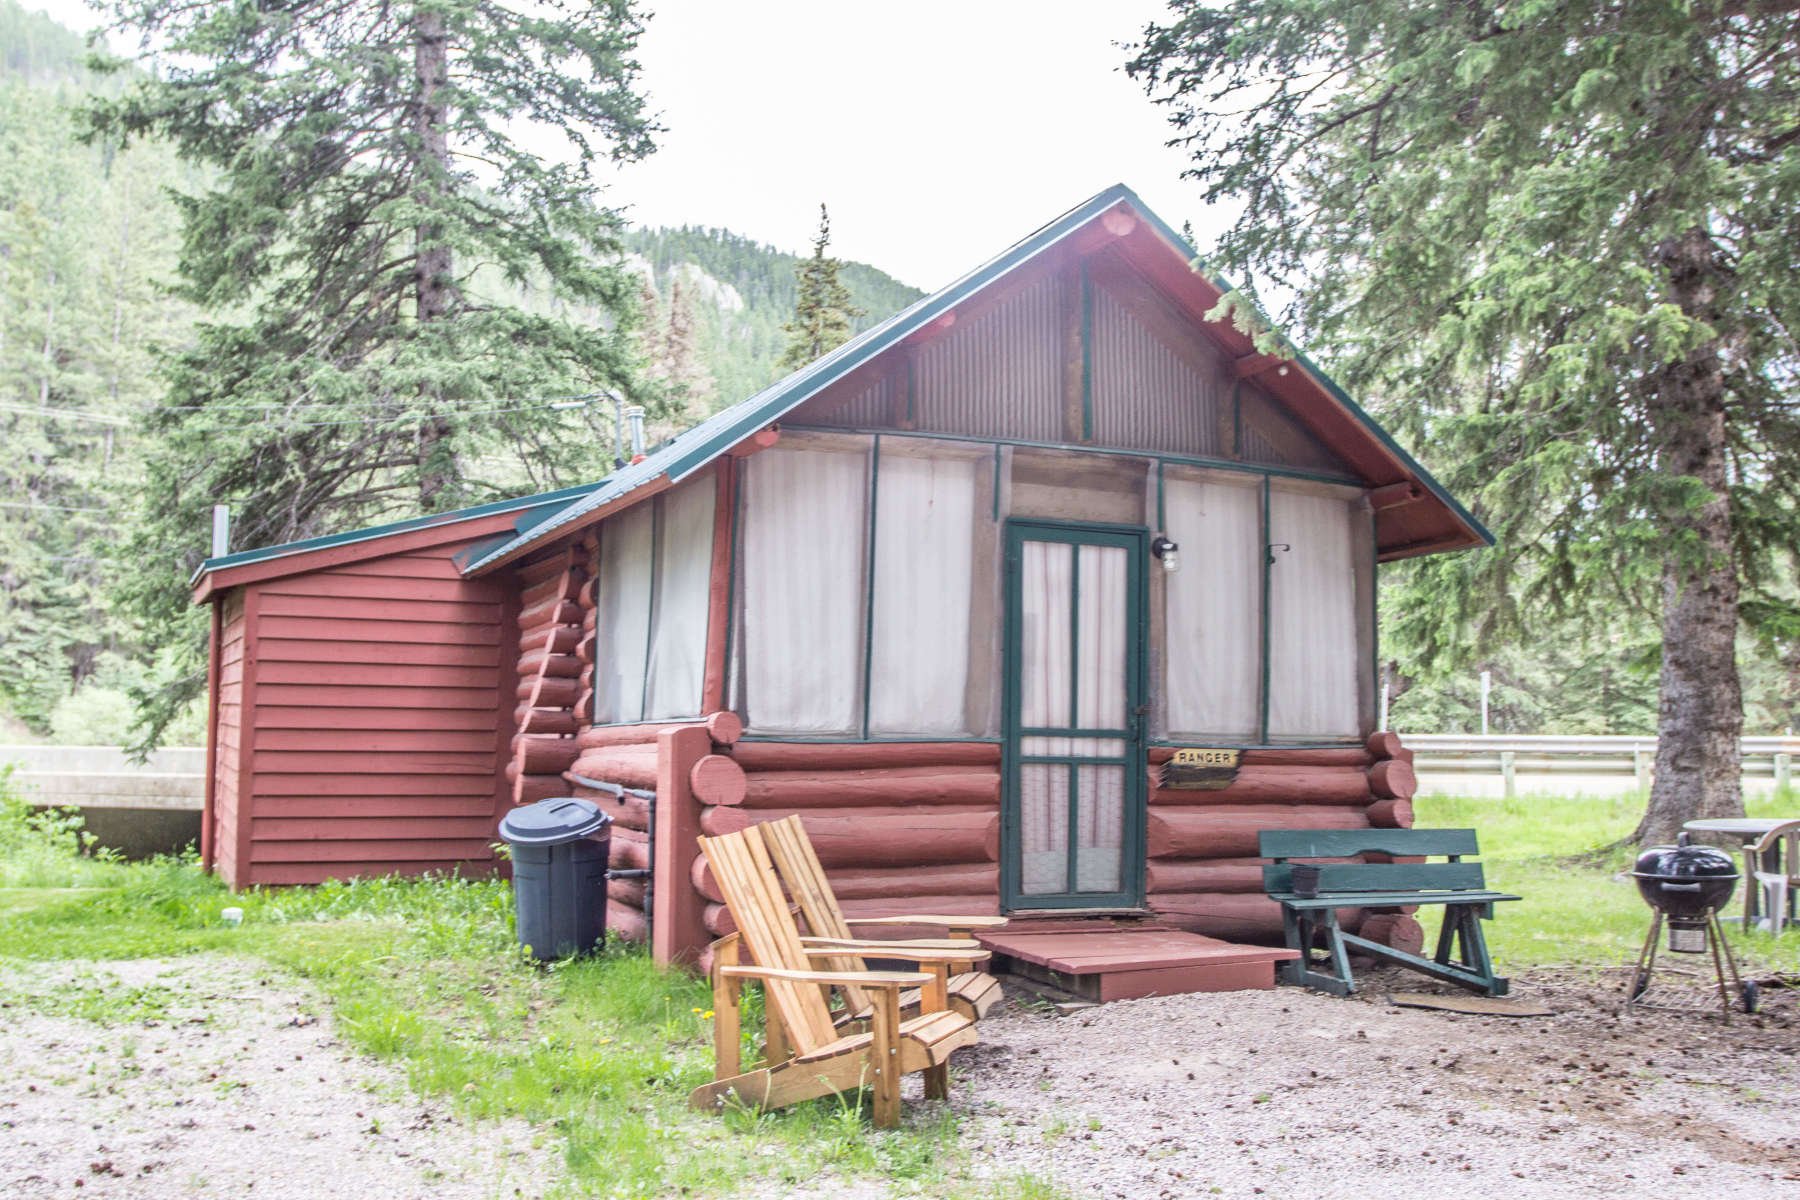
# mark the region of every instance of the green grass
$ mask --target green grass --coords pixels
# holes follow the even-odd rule
[[[75,857],[70,829],[0,806],[0,998],[5,1004],[124,1028],[165,1014],[176,994],[160,984],[128,989],[80,975],[51,987],[23,983],[31,974],[3,969],[30,961],[132,959],[218,952],[257,957],[307,980],[328,1000],[340,1033],[351,1045],[395,1064],[419,1092],[444,1098],[469,1115],[527,1121],[564,1155],[568,1194],[603,1196],[731,1196],[755,1180],[764,1190],[840,1177],[880,1177],[904,1193],[957,1196],[956,1120],[944,1109],[913,1106],[903,1130],[875,1131],[858,1099],[819,1101],[771,1114],[729,1112],[723,1120],[688,1111],[684,1099],[712,1070],[710,989],[688,973],[661,971],[638,949],[616,949],[543,968],[522,958],[512,932],[510,891],[504,882],[450,878],[364,880],[301,888],[230,893],[186,858],[135,864]],[[242,925],[227,925],[220,914],[228,905],[244,909]]]
[[[1612,797],[1526,795],[1507,799],[1430,795],[1414,801],[1418,827],[1477,828],[1489,887],[1523,896],[1521,901],[1496,905],[1496,919],[1486,925],[1486,940],[1501,973],[1545,966],[1615,966],[1632,962],[1640,949],[1651,915],[1624,872],[1631,870],[1635,850],[1615,844],[1630,836],[1643,812],[1644,800],[1636,795]],[[1778,939],[1726,925],[1735,955],[1747,970],[1800,970],[1800,928],[1791,927]],[[1791,815],[1800,810],[1800,796],[1788,793],[1747,801],[1750,816]],[[1433,946],[1442,910],[1427,908],[1418,914]],[[1742,912],[1742,891],[1735,895],[1729,915]]]

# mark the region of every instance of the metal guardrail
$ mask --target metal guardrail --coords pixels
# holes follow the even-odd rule
[[[1656,737],[1610,736],[1412,734],[1402,732],[1401,741],[1415,752],[1415,773],[1439,780],[1422,781],[1422,790],[1454,790],[1431,787],[1432,782],[1472,778],[1501,780],[1502,794],[1510,798],[1518,793],[1520,776],[1581,777],[1620,784],[1629,779],[1636,790],[1647,791],[1651,785],[1657,742]],[[1800,756],[1800,737],[1748,737],[1741,740],[1745,784],[1786,788],[1792,783],[1794,760]]]

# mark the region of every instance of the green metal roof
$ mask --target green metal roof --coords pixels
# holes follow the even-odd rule
[[[924,328],[1007,273],[1037,257],[1120,202],[1128,203],[1166,242],[1192,260],[1198,252],[1121,183],[1072,208],[994,258],[783,379],[666,441],[640,462],[623,467],[595,483],[544,494],[207,560],[195,575],[214,569],[518,509],[522,511],[513,536],[498,535],[459,554],[464,574],[473,574],[555,536],[567,525],[667,475],[673,483],[682,481],[752,434],[780,420],[787,413],[912,334]],[[1490,545],[1494,536],[1326,374],[1302,355],[1297,360],[1344,408],[1473,533]],[[1211,279],[1221,291],[1233,290],[1226,281]]]
[[[463,569],[470,574],[556,534],[560,528],[667,474],[673,483],[681,481],[754,432],[774,422],[828,386],[938,318],[1009,271],[1029,261],[1122,201],[1144,216],[1163,238],[1192,260],[1198,253],[1174,230],[1148,209],[1131,189],[1119,183],[1061,215],[988,262],[746,400],[724,410],[665,444],[639,464],[623,469],[542,522],[472,561]],[[1476,535],[1491,545],[1494,537],[1346,393],[1318,367],[1303,357],[1298,360],[1337,400]],[[1223,291],[1233,290],[1227,282],[1212,280]]]
[[[382,538],[391,535],[515,511],[521,511],[514,530],[531,528],[546,516],[564,508],[569,501],[600,485],[590,483],[559,490],[516,498],[329,535],[233,553],[204,560],[195,571],[190,584],[209,572],[327,548]]]

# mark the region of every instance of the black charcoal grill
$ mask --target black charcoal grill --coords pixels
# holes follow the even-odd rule
[[[1631,873],[1640,894],[1655,914],[1635,967],[1627,1004],[1645,1003],[1652,979],[1660,934],[1666,921],[1669,933],[1667,949],[1672,953],[1711,954],[1724,1017],[1728,1023],[1734,989],[1748,1014],[1756,1011],[1757,985],[1741,980],[1717,914],[1730,901],[1741,875],[1732,857],[1710,846],[1691,844],[1689,833],[1681,832],[1675,846],[1653,846],[1640,854]]]

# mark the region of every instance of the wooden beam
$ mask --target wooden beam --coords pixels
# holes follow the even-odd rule
[[[736,462],[728,457],[717,462],[714,524],[709,573],[709,603],[705,650],[701,710],[713,714],[723,709],[725,688],[728,675],[726,659],[731,579]]]
[[[1399,482],[1371,489],[1368,494],[1372,508],[1378,511],[1415,502],[1425,497],[1424,489],[1414,480],[1404,480]]]
[[[1077,260],[1065,264],[1059,273],[1061,285],[1062,348],[1063,440],[1071,445],[1087,441],[1085,423],[1085,356],[1083,274],[1081,262]]]
[[[1289,358],[1274,354],[1254,353],[1235,358],[1232,369],[1237,379],[1247,379],[1292,362]]]
[[[747,458],[765,449],[771,448],[778,443],[780,436],[779,425],[771,425],[755,432],[732,446],[726,453],[731,458]]]
[[[202,869],[209,873],[213,870],[215,853],[213,824],[216,819],[216,787],[218,768],[220,664],[223,596],[216,596],[211,599],[207,683],[208,709],[206,737],[206,765],[200,850]],[[244,735],[240,731],[240,743]]]

